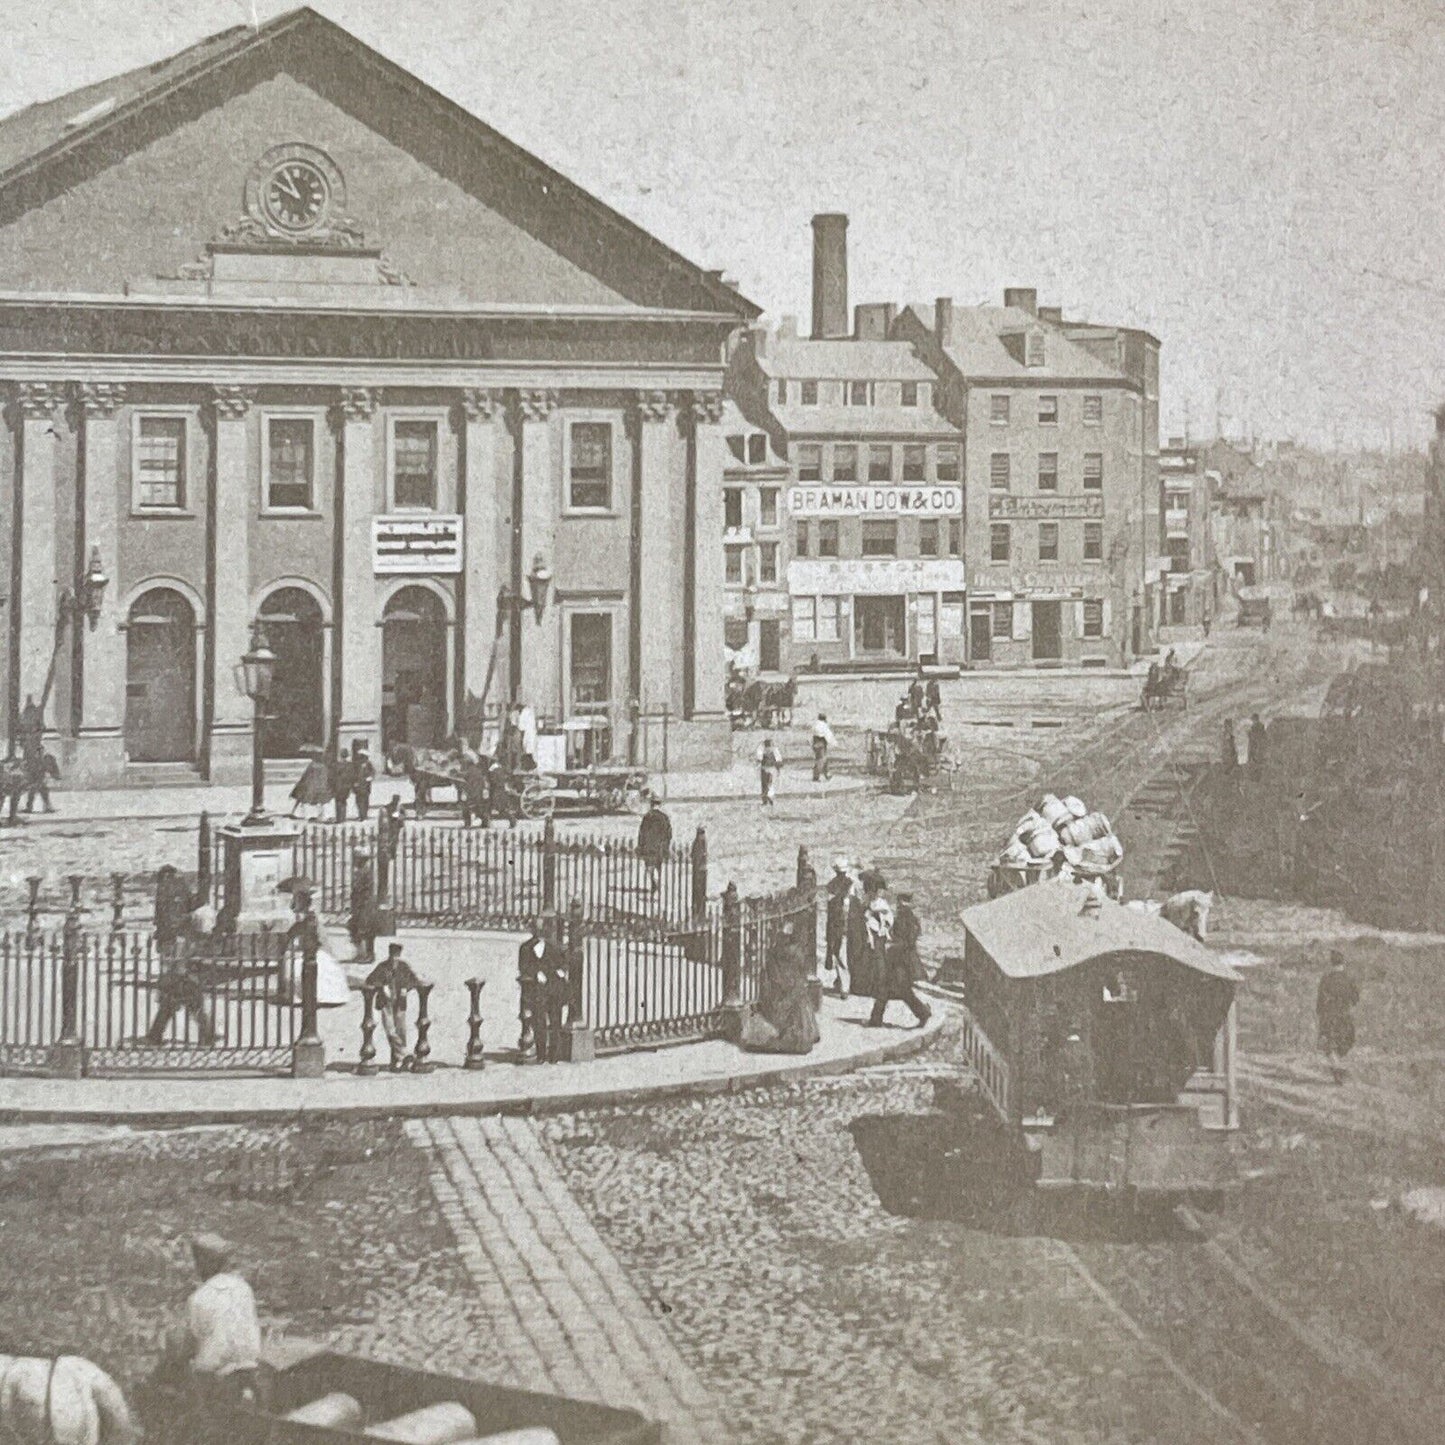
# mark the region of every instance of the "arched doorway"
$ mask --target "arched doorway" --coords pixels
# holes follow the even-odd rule
[[[383,616],[383,678],[382,741],[384,750],[403,742],[412,746],[433,747],[442,743],[447,730],[448,630],[446,609],[440,598],[428,588],[413,585],[401,588],[387,602]]]
[[[324,618],[321,606],[311,594],[300,587],[281,587],[266,596],[259,613],[270,648],[276,656],[268,721],[262,738],[265,757],[281,759],[300,757],[325,746],[327,680],[325,673]]]
[[[193,762],[195,757],[196,647],[195,613],[189,601],[175,589],[159,587],[144,592],[132,605],[127,620],[127,665],[124,733],[126,758],[133,762]]]

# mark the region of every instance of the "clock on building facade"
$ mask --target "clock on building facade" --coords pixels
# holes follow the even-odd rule
[[[339,168],[323,150],[303,143],[290,143],[271,148],[256,162],[247,178],[245,192],[246,215],[272,235],[299,240],[320,236],[345,215],[345,185]]]

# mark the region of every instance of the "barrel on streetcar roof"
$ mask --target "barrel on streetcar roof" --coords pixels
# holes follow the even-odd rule
[[[1066,804],[1058,797],[1050,793],[1043,796],[1035,810],[1049,826],[1057,830],[1069,821],[1072,816]]]
[[[1113,828],[1108,818],[1102,812],[1093,812],[1082,818],[1071,821],[1060,832],[1065,843],[1075,846],[1079,846],[1108,837],[1113,833]]]

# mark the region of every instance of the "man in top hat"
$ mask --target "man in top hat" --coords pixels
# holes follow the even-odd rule
[[[372,787],[375,775],[375,768],[369,757],[366,741],[357,738],[351,745],[351,761],[352,789],[359,819],[364,822],[368,817]]]
[[[353,852],[353,860],[350,913],[348,919],[348,932],[356,949],[355,962],[374,962],[374,946],[380,923],[376,894],[373,864],[370,852],[364,848],[356,848]]]
[[[216,1234],[200,1234],[190,1242],[199,1284],[188,1299],[184,1324],[168,1331],[162,1353],[162,1369],[185,1370],[217,1406],[260,1402],[261,1331],[254,1293],[245,1279],[234,1270],[230,1246]]]
[[[558,1001],[567,976],[566,962],[561,950],[548,935],[544,920],[538,918],[518,951],[518,970],[521,1030],[518,1050],[525,1063],[530,1048],[537,1063],[555,1061],[560,1057],[562,1017]]]
[[[659,887],[661,871],[667,861],[673,842],[672,822],[655,793],[650,799],[648,810],[643,816],[639,824],[636,849],[646,868],[651,891],[655,893]]]
[[[845,970],[844,953],[849,899],[856,889],[847,858],[839,855],[832,860],[833,874],[826,886],[825,961],[823,970],[835,973],[837,992],[840,997],[847,997],[847,976]]]

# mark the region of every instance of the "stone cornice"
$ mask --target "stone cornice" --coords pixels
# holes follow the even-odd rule
[[[638,393],[635,402],[638,418],[645,423],[663,423],[674,417],[680,409],[681,400],[676,393],[664,390],[647,390]]]
[[[343,422],[363,422],[372,418],[378,406],[379,394],[377,389],[365,387],[347,387],[342,389],[336,410]]]
[[[112,382],[84,382],[76,385],[73,397],[73,404],[77,415],[86,418],[112,418],[125,401],[126,389],[125,384]]]
[[[691,403],[691,410],[695,423],[699,425],[719,425],[722,419],[723,403],[722,392],[699,392],[694,394]]]
[[[237,385],[221,385],[214,388],[212,406],[216,419],[232,421],[243,419],[250,410],[256,399],[256,388]]]
[[[503,412],[505,405],[505,391],[499,388],[483,387],[469,387],[464,389],[457,403],[458,410],[464,422],[479,422],[492,420]]]
[[[519,417],[525,423],[545,422],[557,408],[560,400],[558,391],[548,388],[527,388],[519,391],[517,404]]]
[[[66,389],[62,382],[25,381],[14,385],[11,391],[11,399],[17,415],[26,420],[41,420],[53,418],[65,403]]]

